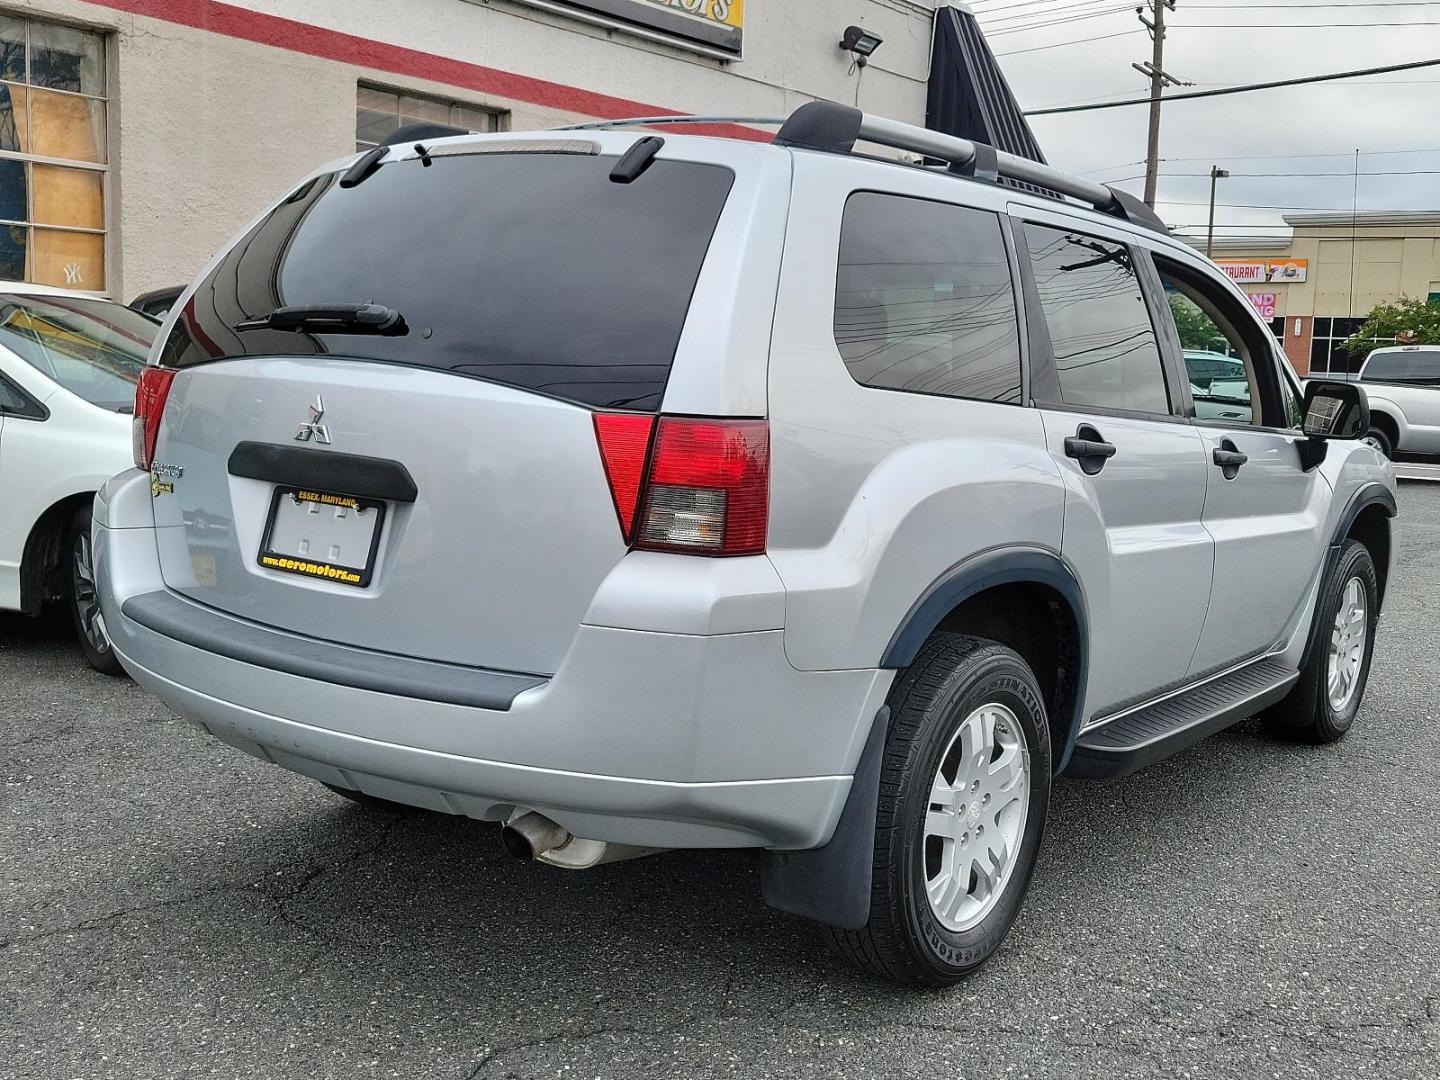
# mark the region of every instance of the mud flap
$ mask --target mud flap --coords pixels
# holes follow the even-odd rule
[[[887,705],[878,711],[856,768],[850,791],[831,840],[821,848],[797,851],[764,851],[761,874],[762,896],[769,906],[807,919],[845,929],[858,930],[867,924],[870,906],[879,784],[890,713]]]

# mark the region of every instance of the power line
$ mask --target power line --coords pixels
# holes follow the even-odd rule
[[[1224,96],[1292,86],[1312,84],[1393,72],[1440,66],[1440,58],[1312,76],[1227,87],[1219,89],[1185,92],[1165,96],[1165,102]],[[1092,104],[1058,107],[1029,111],[1026,116],[1062,114],[1150,104],[1150,97]]]
[[[1250,173],[1232,172],[1230,177],[1251,179],[1262,178],[1303,179],[1314,178],[1351,178],[1354,170],[1341,172],[1280,172]],[[1393,176],[1440,175],[1440,169],[1417,169],[1413,170],[1389,170],[1361,171],[1360,176]],[[1211,174],[1196,172],[1165,172],[1161,174],[1164,178],[1208,178]],[[1114,184],[1127,182],[1144,178],[1144,173],[1102,182]]]
[[[1126,13],[1132,10],[1131,5],[1122,5],[1083,14],[1075,14],[1062,18],[1031,23],[1021,26],[1005,26],[995,29],[985,28],[985,34],[988,38],[1029,31],[1052,28],[1081,21],[1117,14]]]
[[[1048,45],[1038,46],[994,54],[997,58],[1041,51],[1067,46],[1111,39],[1131,35],[1139,32],[1138,27],[1115,33],[1080,39],[1053,43]],[[1143,103],[1148,103],[1148,99],[1143,99]]]
[[[1292,159],[1296,160],[1322,158],[1350,157],[1353,151],[1343,152],[1298,154],[1230,155],[1204,155],[1196,157],[1182,157],[1162,158],[1161,162],[1202,161],[1220,160],[1225,161],[1238,161]],[[1431,154],[1440,153],[1440,147],[1430,148],[1402,149],[1363,151],[1361,156],[1373,156],[1411,154]],[[1082,171],[1079,175],[1092,175],[1096,173],[1111,172],[1137,165],[1145,164],[1144,158],[1101,168]],[[1340,175],[1351,175],[1347,172]]]
[[[1339,28],[1407,27],[1440,26],[1440,21],[1386,21],[1307,23],[1201,23],[1185,25],[1184,30],[1208,29],[1280,29],[1301,30]]]

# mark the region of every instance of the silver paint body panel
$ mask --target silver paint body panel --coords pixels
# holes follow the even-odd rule
[[[715,560],[624,549],[586,409],[497,385],[435,372],[332,359],[237,359],[189,369],[176,378],[160,435],[159,457],[186,469],[173,494],[152,499],[147,476],[131,471],[112,480],[97,498],[95,543],[104,614],[118,653],[136,680],[218,738],[305,775],[431,808],[498,820],[519,806],[537,809],[584,837],[645,846],[815,847],[832,833],[873,720],[896,675],[878,665],[899,626],[936,581],[974,556],[1012,546],[1054,553],[1079,579],[1091,620],[1086,719],[1258,650],[1300,661],[1326,547],[1351,497],[1367,484],[1395,485],[1388,463],[1358,443],[1332,443],[1325,464],[1300,472],[1292,434],[917,395],[857,385],[841,362],[832,327],[841,214],[853,191],[895,192],[1085,229],[1153,248],[1223,280],[1209,264],[1172,239],[1010,190],[876,161],[667,134],[663,155],[730,165],[737,179],[702,271],[663,404],[666,413],[767,417],[772,444],[768,554]],[[254,564],[271,485],[227,475],[225,459],[241,438],[289,445],[321,389],[334,451],[400,460],[418,485],[417,502],[389,507],[375,586],[364,590],[268,572]],[[119,613],[126,597],[166,588],[237,618],[365,648],[544,677],[503,712],[412,700],[270,671],[203,652],[139,627]],[[1100,476],[1086,476],[1062,449],[1083,419],[1119,448]],[[1216,439],[1242,440],[1252,460],[1231,483],[1208,460]],[[606,153],[624,152],[636,133],[595,132]]]

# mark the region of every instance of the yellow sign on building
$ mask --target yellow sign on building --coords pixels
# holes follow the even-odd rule
[[[737,54],[741,51],[744,16],[744,0],[521,0],[549,9],[571,9],[580,17],[622,27],[627,25],[693,44]]]

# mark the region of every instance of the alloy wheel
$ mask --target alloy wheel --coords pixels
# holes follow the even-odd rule
[[[1364,585],[1360,578],[1353,577],[1345,584],[1334,622],[1326,669],[1326,689],[1330,706],[1336,713],[1343,712],[1353,698],[1360,680],[1368,631],[1368,606]]]
[[[108,653],[111,647],[101,614],[95,580],[90,534],[82,529],[75,537],[71,566],[72,601],[75,607],[79,627],[92,649],[101,654]]]
[[[932,912],[945,928],[956,933],[970,929],[985,919],[999,901],[1016,866],[1029,810],[1030,757],[1023,729],[1012,709],[992,702],[976,709],[962,722],[945,751],[932,783],[924,826],[923,860],[926,888]]]

